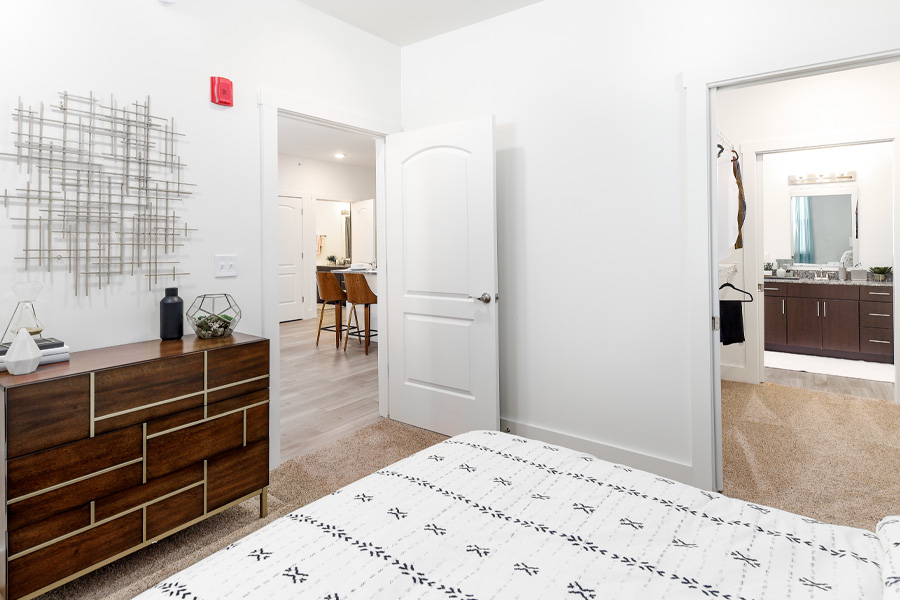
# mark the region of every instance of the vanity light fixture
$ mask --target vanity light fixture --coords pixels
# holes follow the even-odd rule
[[[346,156],[344,153],[338,152],[334,154],[334,157],[338,159],[342,159],[346,157]]]
[[[799,185],[844,182],[851,182],[856,180],[856,171],[846,171],[837,173],[833,172],[825,174],[789,175],[789,185]]]

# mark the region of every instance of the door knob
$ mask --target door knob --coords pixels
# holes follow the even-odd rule
[[[491,301],[491,295],[487,293],[483,293],[482,295],[478,297],[471,296],[467,297],[472,300],[477,300],[482,302],[488,305]]]

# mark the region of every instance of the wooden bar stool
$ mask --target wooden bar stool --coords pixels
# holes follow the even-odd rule
[[[363,273],[345,273],[346,294],[347,300],[353,305],[348,316],[348,330],[350,325],[350,317],[353,316],[356,321],[356,331],[353,335],[361,338],[363,334],[359,333],[358,316],[356,310],[357,304],[364,305],[365,352],[367,356],[371,337],[377,336],[377,330],[370,329],[370,305],[377,304],[377,295],[372,292]],[[347,341],[351,335],[349,331],[344,343],[344,349],[346,352]]]
[[[316,346],[318,346],[321,333],[323,329],[327,331],[335,331],[336,335],[336,348],[340,349],[340,343],[342,335],[342,306],[344,301],[347,301],[347,295],[341,287],[335,274],[331,272],[321,271],[317,271],[316,276],[319,294],[323,301],[322,309],[320,317],[319,330],[317,334]],[[323,327],[322,325],[324,317],[325,308],[330,303],[334,303],[335,307],[335,325]]]

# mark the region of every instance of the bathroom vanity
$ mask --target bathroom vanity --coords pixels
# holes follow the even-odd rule
[[[806,279],[766,278],[763,285],[765,302],[765,350],[887,363],[893,363],[893,283],[878,283],[870,281],[821,281]]]

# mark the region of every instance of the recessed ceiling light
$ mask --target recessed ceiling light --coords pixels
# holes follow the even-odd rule
[[[341,153],[339,152],[334,154],[335,158],[340,159],[346,158],[344,157],[347,156],[343,153]]]

